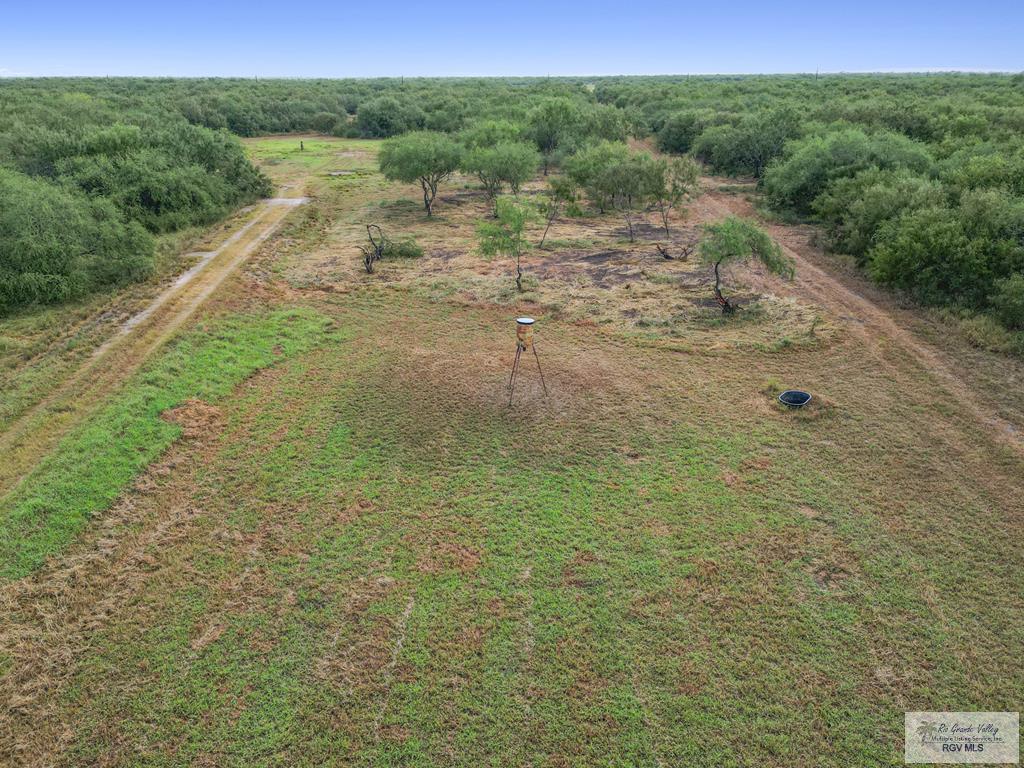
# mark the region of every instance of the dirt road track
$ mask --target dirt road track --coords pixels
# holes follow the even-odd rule
[[[114,387],[123,382],[181,327],[227,278],[273,234],[290,211],[305,202],[306,198],[271,198],[259,203],[257,213],[215,250],[207,254],[194,266],[180,276],[147,307],[132,317],[81,366],[70,375],[50,394],[23,414],[0,437],[0,452],[4,457],[0,470],[0,498],[14,488],[67,431],[95,408]]]
[[[800,227],[765,223],[765,227],[796,265],[796,275],[790,292],[816,303],[835,315],[848,331],[859,337],[876,359],[894,375],[898,375],[899,367],[886,352],[896,346],[899,352],[925,369],[977,419],[1008,445],[1024,454],[1024,441],[1020,427],[1001,417],[977,400],[977,393],[956,373],[951,364],[940,352],[897,323],[889,312],[846,285],[812,262],[810,251],[815,250]],[[702,218],[714,219],[732,215],[756,217],[756,211],[746,198],[717,191],[718,181],[706,178],[702,180],[707,191],[696,203],[702,208]]]

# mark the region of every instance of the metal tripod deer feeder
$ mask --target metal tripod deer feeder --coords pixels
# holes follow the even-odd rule
[[[533,328],[535,320],[529,317],[520,317],[516,319],[517,326],[516,330],[517,342],[515,357],[508,385],[509,395],[509,406],[512,406],[515,385],[520,368],[522,353],[528,350],[532,350],[536,360],[545,398],[548,394],[539,358],[533,338]]]

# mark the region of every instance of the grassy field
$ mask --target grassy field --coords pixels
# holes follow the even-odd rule
[[[988,427],[897,336],[869,339],[833,306],[752,271],[731,275],[745,310],[724,324],[710,302],[706,269],[656,257],[653,226],[636,245],[625,242],[621,220],[593,216],[559,222],[550,235],[555,245],[527,258],[528,292],[516,296],[508,263],[475,254],[473,225],[487,205],[466,179],[443,190],[432,222],[415,207],[415,189],[387,184],[375,171],[375,143],[289,137],[251,141],[250,152],[278,182],[314,196],[206,306],[198,319],[122,387],[0,504],[0,761],[14,765],[461,766],[884,766],[901,764],[905,710],[1017,710],[1024,687],[1024,584],[1021,580],[1024,466],[1019,444]],[[370,221],[425,245],[423,259],[381,263],[375,276],[362,274],[355,246]],[[512,409],[505,388],[514,349],[513,316],[532,312],[550,397],[528,363]],[[670,248],[690,242],[723,193],[713,188],[675,225]],[[792,413],[774,401],[788,385],[814,392],[812,407]],[[1000,360],[997,386],[1013,392],[1021,372]]]

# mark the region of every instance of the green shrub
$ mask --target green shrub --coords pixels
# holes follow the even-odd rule
[[[1004,188],[1017,195],[1024,195],[1024,149],[1018,146],[1011,152],[1005,146],[991,142],[985,142],[961,148],[939,163],[938,167],[940,178],[956,190],[961,191],[983,188]]]
[[[903,289],[923,303],[963,307],[982,312],[992,311],[1000,301],[1007,320],[1014,323],[1018,283],[1013,276],[1024,272],[1024,201],[997,190],[972,190],[962,194],[959,207],[938,205],[908,211],[880,226],[874,238],[876,244],[869,253],[869,269],[873,277],[882,283]]]
[[[710,164],[715,171],[732,175],[744,174],[761,177],[768,163],[783,153],[786,142],[800,134],[800,122],[796,113],[792,109],[784,108],[775,110],[767,110],[744,117],[735,125],[712,126],[702,133],[693,145],[693,151],[696,156]]]
[[[461,132],[459,139],[468,149],[485,148],[492,147],[503,142],[517,142],[521,140],[523,132],[523,127],[507,120],[482,120],[472,124]]]
[[[544,99],[528,113],[526,136],[533,140],[542,156],[545,176],[551,164],[561,159],[558,153],[560,149],[564,149],[566,144],[580,137],[584,116],[582,108],[575,100],[565,97],[557,97]]]
[[[331,134],[336,137],[352,139],[362,137],[359,128],[353,123],[341,119],[335,126]]]
[[[705,128],[704,118],[698,112],[686,112],[676,113],[668,118],[657,133],[657,146],[661,151],[670,153],[683,154],[690,151],[696,139]]]
[[[613,202],[606,180],[606,174],[609,168],[627,161],[630,155],[628,146],[624,143],[604,141],[586,147],[565,161],[566,175],[585,193],[592,204],[603,212],[611,207]]]
[[[109,200],[89,197],[13,171],[0,169],[0,314],[28,304],[57,302],[77,298],[102,286],[145,277],[152,268],[154,247],[152,239],[138,223],[128,222]]]
[[[413,130],[422,129],[426,124],[426,116],[422,110],[417,107],[403,104],[393,97],[384,96],[363,103],[359,106],[356,117],[356,124],[362,136],[372,138],[386,138]]]
[[[1024,330],[1024,273],[1017,273],[1009,277],[997,281],[995,293],[992,298],[992,305],[997,318],[1007,328],[1014,330]]]
[[[877,232],[882,225],[908,211],[941,205],[945,202],[946,194],[940,183],[904,169],[883,171],[876,168],[870,168],[852,177],[835,180],[813,201],[812,208],[824,225],[827,246],[835,252],[853,255],[861,265],[866,261],[868,251],[874,245]]]
[[[152,270],[154,245],[147,231],[160,233],[212,222],[238,205],[272,193],[269,180],[249,162],[238,139],[228,133],[186,123],[181,117],[158,119],[150,112],[104,112],[88,100],[74,106],[64,105],[61,111],[36,115],[31,129],[23,122],[5,126],[0,119],[0,165],[8,167],[0,172],[0,313],[17,306],[70,300],[107,285],[144,278]],[[119,123],[112,115],[139,120],[139,124]]]
[[[905,168],[918,173],[926,173],[932,167],[932,159],[926,147],[899,134],[882,132],[869,135],[859,128],[846,128],[821,135],[813,136],[787,144],[785,156],[769,166],[764,177],[764,187],[772,204],[782,208],[789,208],[801,213],[811,213],[813,201],[834,181],[854,176],[868,168],[891,169]]]
[[[956,210],[941,205],[911,212],[883,225],[878,234],[879,244],[870,251],[868,265],[871,276],[883,284],[904,290],[923,303],[937,305],[953,303],[971,307],[982,305],[987,294],[989,279],[982,260],[965,232]]]
[[[91,129],[83,133],[77,145],[69,144],[52,162],[52,175],[76,186],[93,197],[107,198],[116,204],[128,218],[139,222],[152,232],[170,232],[184,227],[210,223],[238,205],[271,194],[270,181],[248,161],[238,140],[230,135],[195,126],[179,125],[168,128],[155,128],[147,132]],[[128,129],[132,126],[113,126]]]
[[[422,257],[424,252],[422,247],[412,237],[398,241],[388,241],[383,253],[384,258],[402,258],[409,259]]]
[[[629,131],[629,127],[626,113],[622,110],[614,107],[600,104],[595,104],[584,110],[582,124],[580,128],[580,135],[592,140],[625,141]]]
[[[972,346],[989,351],[1005,353],[1015,352],[1015,339],[997,319],[985,314],[976,314],[960,319],[959,326],[961,331]]]
[[[326,134],[332,134],[340,120],[336,114],[329,112],[319,112],[312,118],[310,126],[315,131]]]

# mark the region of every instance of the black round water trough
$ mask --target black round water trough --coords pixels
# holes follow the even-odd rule
[[[788,390],[781,393],[778,398],[781,403],[790,407],[797,408],[802,407],[811,401],[812,397],[809,393],[798,390]]]

